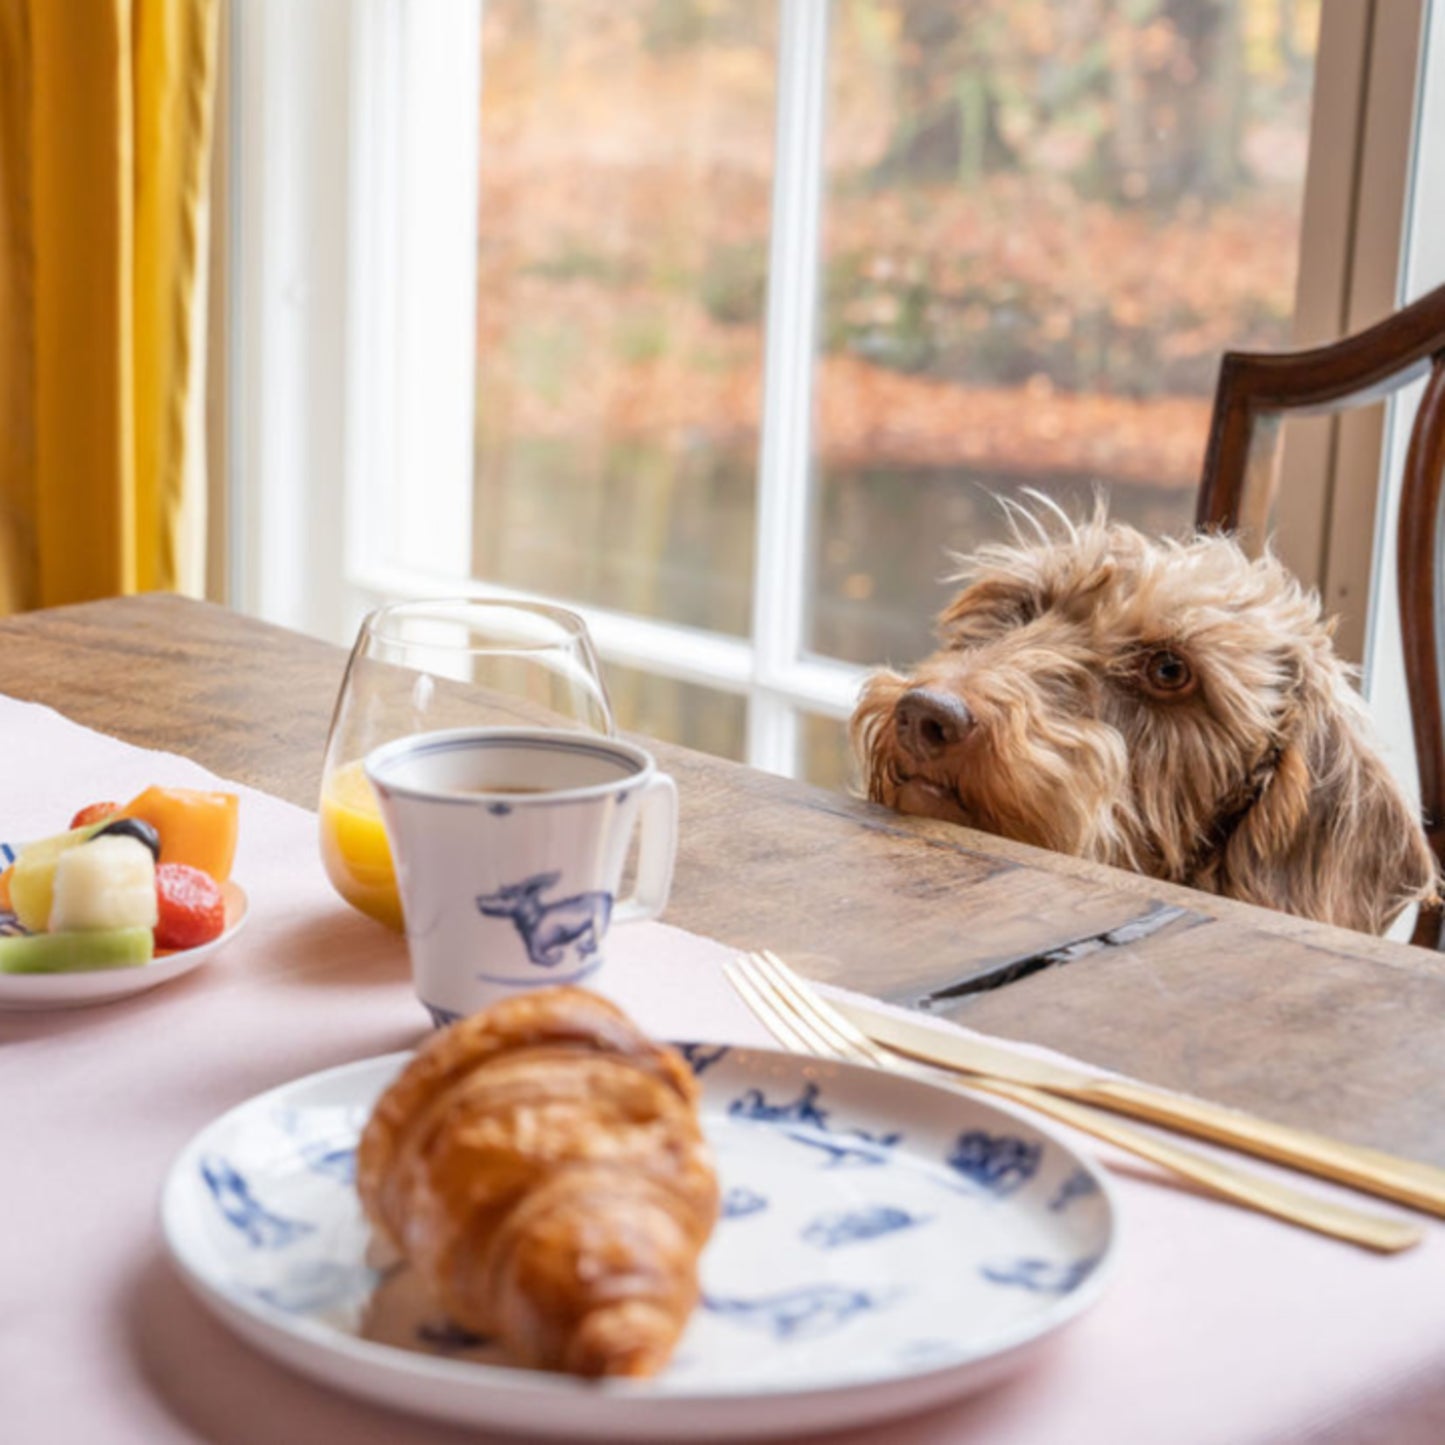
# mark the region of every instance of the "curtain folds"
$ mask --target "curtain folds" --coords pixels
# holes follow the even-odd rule
[[[197,433],[191,399],[204,382],[202,331],[208,178],[219,0],[0,0],[0,612],[148,589],[200,591],[204,578],[204,438]]]

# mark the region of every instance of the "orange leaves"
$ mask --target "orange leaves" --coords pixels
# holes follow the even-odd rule
[[[1169,204],[1111,205],[1086,180],[1105,137],[1123,100],[1101,78],[1113,63],[1151,87],[1148,115],[1188,130],[1191,77],[1174,71],[1194,54],[1163,7],[1049,0],[979,0],[965,11],[866,1],[841,6],[831,54],[816,441],[825,464],[974,465],[996,473],[1072,472],[1190,487],[1197,475],[1215,367],[1223,349],[1286,346],[1294,293],[1305,129],[1285,102],[1252,119],[1241,140],[1250,183],[1213,205],[1191,194]],[[572,438],[584,447],[640,439],[662,447],[752,445],[759,429],[776,96],[774,9],[766,4],[614,5],[592,0],[577,14],[500,1],[488,7],[478,317],[478,414],[489,445],[520,438]],[[1030,123],[1012,139],[1013,171],[970,171],[970,183],[917,184],[881,167],[917,97],[908,90],[908,49],[935,79],[985,72],[1002,105],[1027,108]],[[1134,159],[1144,168],[1163,153],[1151,140]]]

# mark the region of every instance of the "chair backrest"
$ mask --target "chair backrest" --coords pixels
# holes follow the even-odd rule
[[[1274,482],[1273,469],[1260,464],[1255,433],[1286,415],[1308,415],[1340,411],[1382,398],[1425,375],[1429,377],[1414,420],[1404,471],[1396,542],[1400,617],[1423,812],[1430,843],[1438,862],[1445,868],[1445,728],[1442,724],[1440,641],[1442,588],[1438,558],[1442,475],[1445,471],[1445,289],[1444,285],[1372,327],[1329,345],[1293,353],[1226,353],[1221,362],[1196,519],[1198,526],[1266,535]],[[1441,910],[1422,908],[1412,941],[1432,947],[1441,947]]]

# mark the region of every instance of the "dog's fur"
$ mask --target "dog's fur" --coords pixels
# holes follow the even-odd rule
[[[1317,601],[1270,555],[1253,561],[1222,535],[1156,542],[1097,513],[1082,525],[1042,509],[1014,512],[1015,545],[985,545],[963,563],[962,588],[938,619],[941,648],[906,676],[887,671],[870,679],[851,723],[870,797],[902,811],[963,823],[1018,840],[1348,927],[1381,933],[1409,902],[1434,897],[1436,866],[1416,813],[1373,748],[1363,706],[1335,652]]]

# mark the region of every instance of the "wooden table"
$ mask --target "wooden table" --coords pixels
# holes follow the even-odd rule
[[[1045,1043],[1105,1067],[1445,1166],[1445,972],[1434,954],[1136,877],[947,824],[898,816],[880,807],[661,743],[650,745],[681,788],[682,844],[668,921],[742,948],[773,947],[815,976],[898,1001],[921,1003],[988,1032]],[[0,619],[0,693],[49,704],[77,721],[143,746],[181,752],[217,772],[314,808],[324,741],[345,658],[341,649],[204,604],[153,594]],[[946,996],[950,986],[1017,961],[1032,972],[989,991]]]

